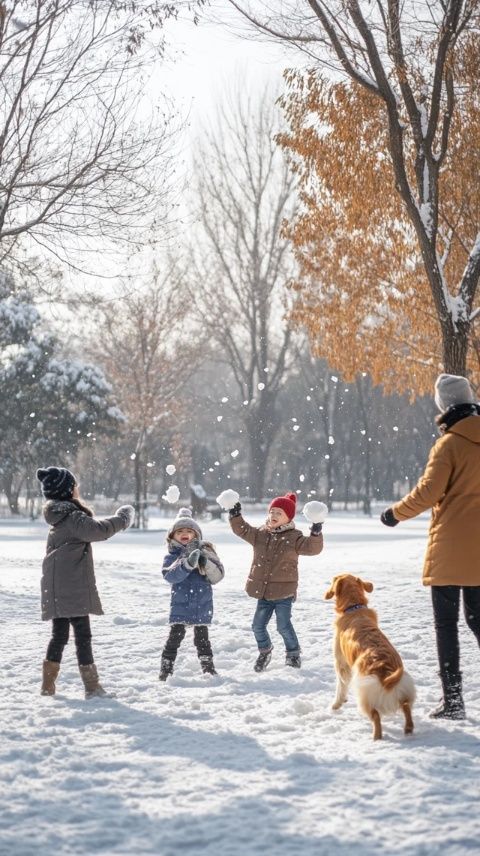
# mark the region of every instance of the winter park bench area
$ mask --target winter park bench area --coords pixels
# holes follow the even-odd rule
[[[212,520],[221,520],[224,511],[214,497],[209,497],[201,484],[195,484],[190,486],[190,502],[192,510],[194,516],[200,516],[204,514],[209,514]]]

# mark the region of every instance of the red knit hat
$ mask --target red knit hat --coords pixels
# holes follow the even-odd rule
[[[297,499],[296,494],[288,493],[286,495],[274,498],[269,505],[269,511],[273,508],[279,508],[285,512],[290,521],[294,518],[296,511],[296,501]]]

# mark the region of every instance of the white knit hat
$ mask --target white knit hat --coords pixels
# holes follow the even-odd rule
[[[192,510],[187,507],[183,507],[178,510],[177,516],[169,529],[167,537],[171,538],[176,530],[183,528],[189,528],[195,531],[200,539],[202,539],[202,532],[198,523],[192,518]]]
[[[448,374],[441,374],[437,379],[435,385],[435,402],[439,410],[442,412],[446,411],[449,407],[460,404],[470,403],[474,403],[474,397],[472,389],[469,382],[465,377]]]

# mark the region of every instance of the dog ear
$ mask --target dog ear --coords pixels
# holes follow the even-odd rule
[[[324,597],[326,599],[330,599],[334,597],[339,595],[342,585],[342,581],[339,576],[335,576],[332,581],[331,587],[326,593]]]
[[[324,598],[326,600],[331,599],[336,595],[338,591],[338,587],[339,583],[337,582],[338,578],[338,576],[334,576],[329,590],[325,593]]]
[[[372,583],[367,581],[361,581],[362,584],[365,591],[370,593],[371,592],[373,591],[374,587]]]

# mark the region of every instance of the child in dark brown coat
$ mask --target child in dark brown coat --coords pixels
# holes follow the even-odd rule
[[[273,499],[269,506],[267,522],[257,529],[245,521],[241,514],[241,506],[238,501],[229,511],[230,524],[234,533],[252,545],[254,551],[253,560],[246,586],[247,593],[258,601],[252,625],[259,652],[254,668],[258,672],[265,670],[271,659],[272,643],[266,627],[275,612],[278,631],[284,639],[286,654],[285,664],[297,668],[301,667],[300,645],[291,620],[292,606],[297,594],[298,580],[298,556],[303,555],[318,555],[323,548],[322,523],[313,523],[310,536],[305,536],[295,526],[293,520],[296,509],[296,495],[292,493]]]

